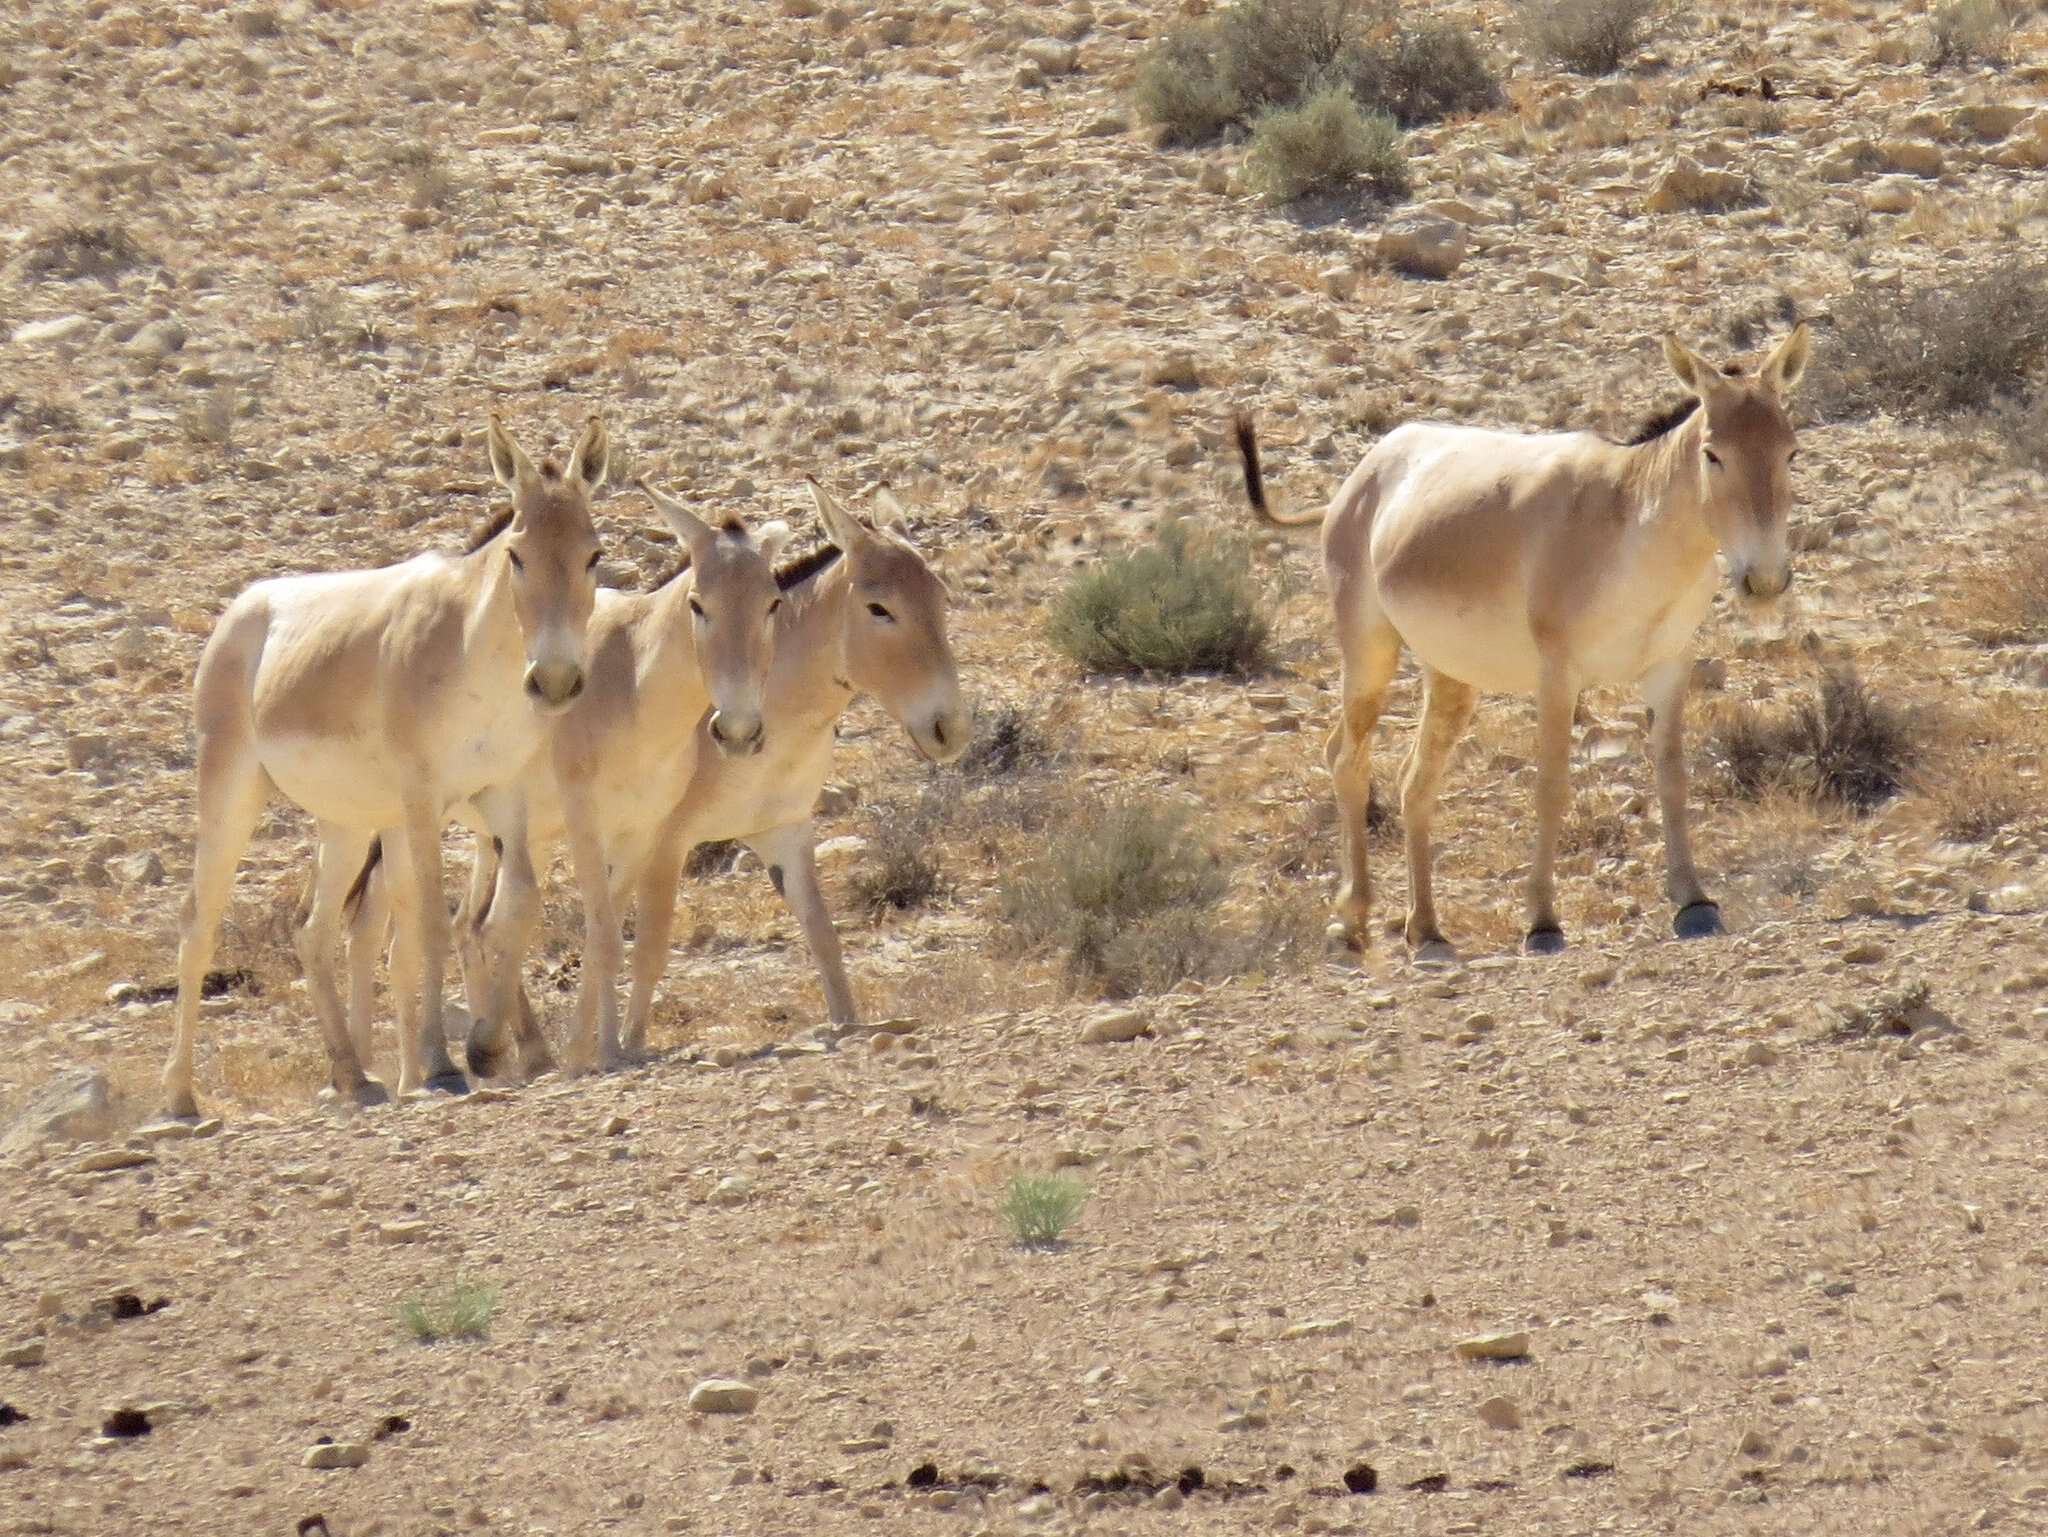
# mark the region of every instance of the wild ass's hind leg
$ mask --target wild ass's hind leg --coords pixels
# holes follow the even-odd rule
[[[367,835],[322,821],[310,902],[295,934],[295,944],[330,1059],[330,1076],[333,1093],[341,1100],[364,1106],[387,1103],[390,1098],[383,1085],[365,1072],[362,1053],[339,994],[336,951],[346,899],[363,868],[372,838]],[[374,966],[374,945],[351,946],[352,970],[357,969],[358,949],[369,952]]]
[[[1651,670],[1643,680],[1643,693],[1652,713],[1650,749],[1654,761],[1665,845],[1666,893],[1676,910],[1672,927],[1679,939],[1709,937],[1723,932],[1719,906],[1704,892],[1694,862],[1689,833],[1688,780],[1684,746],[1683,712],[1693,664],[1689,653]]]
[[[1399,655],[1400,636],[1378,611],[1376,595],[1353,595],[1340,587],[1334,600],[1342,659],[1340,716],[1324,748],[1339,816],[1340,879],[1328,932],[1331,941],[1362,949],[1369,941],[1371,886],[1367,843],[1373,736]]]
[[[396,841],[404,855],[393,871],[393,894],[400,931],[394,950],[394,980],[401,968],[410,973],[400,991],[400,1095],[424,1091],[460,1094],[468,1092],[468,1081],[448,1056],[442,1007],[442,995],[451,929],[441,882],[441,812],[433,796],[408,796],[404,828]]]
[[[492,1077],[504,1069],[507,1024],[518,1045],[522,1074],[531,1077],[552,1066],[552,1059],[524,994],[521,970],[540,912],[538,887],[531,862],[522,802],[486,805],[488,832],[480,831],[470,884],[459,922],[461,950],[472,1018],[465,1050],[470,1072],[478,1078]]]
[[[1527,931],[1523,948],[1529,954],[1556,954],[1565,950],[1566,942],[1555,908],[1555,864],[1563,822],[1569,805],[1571,729],[1579,690],[1561,666],[1546,660],[1540,673],[1536,697],[1537,714],[1536,753],[1536,846],[1528,883],[1526,901]]]
[[[585,926],[581,973],[576,1003],[576,1024],[569,1057],[570,1071],[614,1071],[621,1065],[616,985],[623,954],[621,927],[604,843],[582,794],[563,784],[564,811],[573,867],[583,903]]]
[[[203,733],[199,749],[197,832],[191,885],[181,911],[175,1037],[163,1074],[167,1113],[172,1119],[196,1120],[198,1111],[193,1082],[193,1058],[199,1001],[237,869],[262,812],[270,785],[243,731]]]
[[[815,859],[815,830],[809,818],[746,840],[767,868],[771,881],[801,925],[821,977],[830,1023],[851,1025],[859,1020],[854,997],[846,974],[840,942],[818,880]]]
[[[623,1033],[623,1051],[635,1058],[645,1053],[655,991],[667,968],[681,869],[688,849],[679,833],[665,827],[637,876],[634,884],[635,935],[631,961],[631,986]]]
[[[1404,937],[1419,961],[1454,960],[1457,954],[1441,932],[1434,903],[1432,830],[1434,813],[1450,755],[1471,721],[1478,695],[1472,687],[1433,668],[1426,669],[1424,708],[1402,783],[1401,813],[1404,831],[1410,899]]]

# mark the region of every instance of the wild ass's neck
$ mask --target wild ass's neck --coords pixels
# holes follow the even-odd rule
[[[816,724],[828,724],[842,714],[857,692],[847,676],[846,637],[852,599],[851,564],[843,556],[808,581],[790,590],[776,620],[769,709],[774,715]]]
[[[1627,471],[1644,509],[1644,523],[1667,549],[1674,567],[1690,576],[1713,559],[1718,543],[1705,515],[1701,465],[1707,414],[1702,404],[1676,428],[1648,442],[1630,448]]]
[[[499,662],[523,678],[526,662],[524,646],[512,594],[510,562],[497,539],[464,557],[461,579],[463,592],[465,651],[479,662]]]

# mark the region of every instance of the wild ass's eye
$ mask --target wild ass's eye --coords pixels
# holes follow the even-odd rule
[[[594,571],[602,558],[602,550],[591,552],[586,565],[586,571]]]
[[[887,608],[878,603],[869,603],[866,610],[875,618],[885,621],[893,621],[893,616]]]
[[[1722,461],[1715,451],[1709,449],[1704,451],[1707,461],[1716,468],[1722,468]]]
[[[506,552],[513,571],[523,574],[525,568],[523,561],[517,551],[508,548]]]
[[[689,611],[697,618],[701,620],[705,618],[705,611],[697,599],[693,597],[689,599]]]

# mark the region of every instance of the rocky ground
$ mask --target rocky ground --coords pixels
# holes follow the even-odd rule
[[[1050,809],[1134,785],[1187,800],[1235,874],[1226,915],[1297,932],[1334,860],[1319,754],[1335,677],[1310,541],[1258,543],[1277,628],[1275,667],[1253,679],[1085,680],[1043,640],[1043,610],[1073,572],[1174,514],[1239,519],[1228,414],[1259,409],[1275,483],[1300,501],[1326,494],[1377,432],[1406,416],[1612,428],[1673,394],[1652,339],[1669,328],[1716,357],[1760,345],[1864,289],[1905,295],[2013,261],[2048,234],[2048,23],[2023,19],[2009,68],[1924,69],[1925,14],[1847,0],[1684,11],[1620,75],[1593,83],[1527,57],[1505,8],[1463,8],[1509,73],[1501,109],[1412,133],[1414,207],[1442,279],[1401,271],[1377,211],[1301,220],[1244,194],[1237,146],[1163,150],[1130,104],[1135,61],[1179,10],[1114,4],[205,3],[28,0],[0,21],[0,629],[0,1113],[0,1530],[29,1532],[930,1531],[2022,1531],[2048,1523],[2040,1337],[2048,651],[1985,628],[2005,556],[2037,527],[2044,484],[1968,423],[1812,420],[1800,463],[1795,601],[1766,621],[1718,611],[1703,638],[1701,718],[1805,696],[1816,656],[1849,660],[1919,723],[1910,788],[1866,818],[1784,796],[1739,800],[1698,737],[1696,837],[1734,936],[1683,950],[1668,941],[1639,701],[1588,695],[1561,902],[1577,948],[1556,963],[1514,957],[1530,778],[1527,704],[1486,701],[1443,808],[1440,904],[1469,964],[1425,973],[1384,942],[1355,964],[1299,954],[1134,1004],[1136,1039],[1082,1044],[1096,1010],[1048,956],[1003,954],[992,891]],[[871,703],[848,716],[830,805],[828,878],[868,1016],[910,1022],[828,1043],[802,940],[756,868],[692,877],[649,1068],[335,1120],[312,1102],[324,1068],[287,936],[308,830],[280,806],[244,866],[198,1060],[208,1136],[148,1137],[189,838],[191,665],[222,604],[265,573],[378,563],[457,538],[491,509],[484,413],[557,450],[593,407],[612,423],[616,469],[744,515],[793,514],[807,472],[851,499],[887,479],[955,591],[955,645],[985,720],[1011,709],[1043,751],[1008,777],[926,769]],[[938,904],[875,918],[852,895],[893,815],[924,797],[945,803]],[[994,1215],[1011,1175],[1059,1167],[1091,1199],[1061,1248],[1020,1249]],[[627,492],[601,501],[612,582],[637,582],[673,560],[652,512]],[[416,1343],[400,1308],[468,1283],[496,1294],[487,1338]],[[534,972],[560,1026],[580,935],[558,889]],[[1417,700],[1404,670],[1384,729],[1393,765]],[[1459,1341],[1516,1332],[1521,1360],[1461,1359]],[[1399,916],[1399,841],[1384,841],[1381,916]]]

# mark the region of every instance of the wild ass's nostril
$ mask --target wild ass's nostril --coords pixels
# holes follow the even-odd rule
[[[943,748],[949,746],[944,717],[936,717],[932,727],[932,735],[937,745]]]

